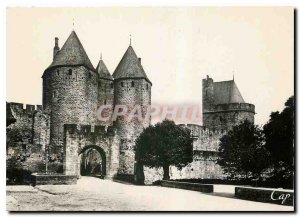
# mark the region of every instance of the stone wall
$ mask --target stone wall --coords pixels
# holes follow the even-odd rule
[[[279,189],[261,188],[247,187],[235,187],[235,197],[241,199],[245,200],[249,200],[258,202],[271,203],[280,205],[293,206],[294,204],[294,192],[293,190]]]
[[[77,182],[77,176],[60,175],[58,174],[52,175],[46,174],[48,175],[42,174],[35,174],[31,176],[33,186],[40,185],[59,185],[68,184],[66,185],[76,184]]]
[[[216,160],[212,160],[208,158],[199,160],[198,159],[193,160],[193,162],[189,164],[180,170],[174,166],[170,166],[170,179],[174,180],[183,179],[221,179],[225,178],[225,177],[220,166],[216,164]],[[151,168],[144,166],[145,185],[146,184],[151,184],[156,181],[164,179],[163,178],[163,170],[160,166],[160,168]]]
[[[114,80],[115,94],[115,106],[121,105],[125,105],[127,109],[127,115],[118,117],[113,125],[116,127],[118,135],[120,136],[120,160],[119,173],[133,175],[134,173],[135,156],[134,149],[136,139],[145,127],[149,126],[150,122],[150,116],[148,117],[146,116],[147,110],[151,104],[151,84],[144,79],[131,79],[127,78],[129,79]],[[130,113],[138,104],[142,111],[143,120],[138,120],[138,118],[134,118],[132,121],[127,119]]]
[[[106,178],[113,178],[117,173],[118,168],[119,164],[119,139],[112,127],[102,126],[81,125],[71,124],[65,124],[64,127],[64,154],[65,158],[64,163],[64,171],[66,175],[80,175],[80,155],[83,149],[90,148],[99,148],[105,153],[106,165]]]
[[[7,103],[7,106],[11,109],[11,113],[16,120],[16,122],[8,126],[6,130],[19,130],[23,136],[22,143],[29,145],[29,144],[33,145],[32,148],[36,148],[40,147],[44,150],[46,145],[49,141],[49,119],[48,115],[43,112],[41,105],[25,105],[24,104],[25,108],[23,108],[23,104],[19,103],[14,103],[10,102],[12,103]]]
[[[50,114],[50,142],[51,144],[50,153],[62,154],[63,144],[63,124],[72,124],[77,123],[95,125],[98,94],[98,74],[83,66],[74,67],[64,67],[52,68],[44,73],[43,78],[43,104],[45,111]]]
[[[218,150],[220,142],[220,138],[227,132],[223,130],[213,130],[202,126],[191,124],[187,125],[180,125],[183,127],[187,127],[191,130],[191,134],[194,139],[193,146],[193,162],[192,162],[180,170],[173,166],[170,167],[170,179],[221,179],[225,177],[220,166],[216,163],[218,156]],[[144,167],[145,183],[150,184],[154,182],[163,178],[163,172],[162,168],[154,168]]]
[[[176,188],[189,190],[202,192],[207,193],[213,193],[214,191],[214,186],[211,184],[206,184],[192,183],[188,182],[170,181],[160,181],[160,185],[164,187],[167,187]]]
[[[27,144],[32,143],[33,131],[32,127],[33,125],[33,119],[35,111],[35,105],[24,105],[21,103],[17,103],[11,102],[6,104],[6,106],[10,108],[12,116],[16,119],[16,122],[7,127],[8,130],[13,129],[18,129],[21,131],[26,132],[26,136],[24,135],[25,136],[21,139]],[[29,131],[29,136],[28,134]]]
[[[238,124],[247,119],[249,121],[253,123],[254,123],[254,119],[255,111],[254,105],[246,103],[232,103],[230,104],[222,104],[216,105],[211,107],[211,111],[204,112],[203,115],[203,123],[205,123],[205,126],[210,128],[219,129],[231,129],[233,126]]]
[[[49,121],[49,116],[44,113],[41,105],[33,106],[35,105],[24,105],[20,103],[7,103],[7,106],[11,111],[12,116],[16,119],[16,122],[12,124],[7,127],[7,158],[16,157],[22,164],[24,169],[29,170],[33,172],[40,172],[44,171],[45,153],[45,148],[49,143],[49,134],[50,130]],[[16,139],[16,134],[21,135],[21,140],[16,143],[12,141]],[[15,133],[11,132],[14,131]]]

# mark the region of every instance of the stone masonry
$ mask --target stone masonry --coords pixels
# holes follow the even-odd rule
[[[214,129],[218,129],[229,130],[233,126],[240,123],[242,121],[247,119],[251,122],[254,122],[255,108],[254,104],[245,103],[245,102],[237,86],[233,80],[227,81],[215,82],[208,75],[207,78],[202,80],[202,89],[203,111],[203,125],[210,128]]]
[[[132,181],[136,170],[134,148],[136,139],[145,127],[150,126],[151,118],[147,113],[151,105],[151,91],[152,85],[143,68],[141,61],[130,44],[112,75],[110,73],[101,57],[96,68],[94,68],[85,51],[76,33],[72,31],[62,48],[59,47],[59,39],[55,37],[55,45],[53,51],[53,61],[43,74],[43,106],[26,105],[26,109],[23,109],[23,104],[15,103],[6,103],[16,121],[8,127],[8,131],[14,129],[26,132],[23,136],[22,145],[31,144],[31,147],[40,147],[41,151],[36,148],[36,155],[41,158],[45,155],[49,157],[54,156],[51,161],[56,161],[61,164],[63,174],[70,176],[80,176],[80,159],[83,153],[91,149],[97,150],[101,155],[103,171],[106,178],[114,178],[120,176],[127,176]],[[245,119],[254,122],[255,106],[245,102],[236,85],[234,80],[229,81],[215,82],[208,77],[202,81],[203,107],[203,126],[188,124],[181,127],[188,127],[194,140],[194,153],[193,162],[180,170],[174,167],[170,167],[170,176],[174,179],[192,178],[213,179],[219,179],[223,178],[222,170],[216,163],[218,156],[219,139],[234,125]],[[162,178],[162,168],[151,169],[144,166],[145,182],[149,183]],[[127,119],[129,114],[138,107],[142,110],[142,120],[135,116],[131,121]],[[114,116],[114,112],[123,112],[121,106],[126,106],[126,116]],[[8,155],[16,155],[14,148],[9,148]],[[99,120],[99,113],[108,118]],[[33,159],[29,163],[34,164]]]

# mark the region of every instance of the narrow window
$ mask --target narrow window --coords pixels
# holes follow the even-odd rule
[[[110,87],[113,88],[113,83],[112,84],[111,82]]]
[[[89,77],[90,79],[92,75],[90,74],[92,73],[89,73]]]
[[[148,91],[148,84],[146,84],[146,88]]]
[[[69,69],[69,75],[72,75],[72,69]]]
[[[134,81],[131,82],[131,87],[134,87],[135,83],[134,85]]]
[[[121,83],[121,87],[124,87],[124,83],[122,81]]]
[[[53,98],[57,97],[56,96],[56,91],[53,91]]]
[[[108,104],[107,103],[106,99],[105,101],[104,99],[104,105]]]
[[[57,70],[57,76],[59,76],[59,70]]]

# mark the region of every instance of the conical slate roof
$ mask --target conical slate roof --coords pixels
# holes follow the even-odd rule
[[[94,71],[96,71],[95,70],[84,49],[75,31],[72,31],[70,35],[59,52],[58,52],[54,58],[53,62],[51,64],[46,70],[53,67],[60,66],[84,66]]]
[[[214,103],[217,104],[237,103],[244,103],[244,100],[237,86],[234,81],[235,80],[231,80],[229,81],[215,82],[213,83],[214,95]]]
[[[96,68],[96,70],[98,73],[100,78],[108,79],[109,80],[113,80],[113,77],[111,75],[104,62],[101,58]]]
[[[126,78],[143,78],[147,80],[147,81],[151,83],[146,74],[138,58],[131,45],[130,45],[126,51],[118,65],[113,74],[113,78],[115,79]]]

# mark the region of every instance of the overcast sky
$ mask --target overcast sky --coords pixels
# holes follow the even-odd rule
[[[73,17],[75,21],[75,30],[95,68],[102,52],[104,62],[112,74],[121,58],[129,45],[129,35],[132,34],[132,45],[138,56],[142,58],[142,64],[149,78],[153,82],[152,93],[152,101],[160,103],[195,103],[201,105],[202,101],[202,79],[208,75],[216,81],[231,80],[233,75],[241,93],[246,102],[255,104],[256,110],[255,123],[264,124],[269,118],[271,111],[282,110],[285,102],[294,92],[294,71],[293,8],[286,7],[282,8],[191,8],[118,8],[71,8],[33,9],[11,8],[7,10],[7,101],[31,104],[42,104],[42,73],[51,63],[53,56],[54,37],[59,37],[60,48],[71,32]]]

